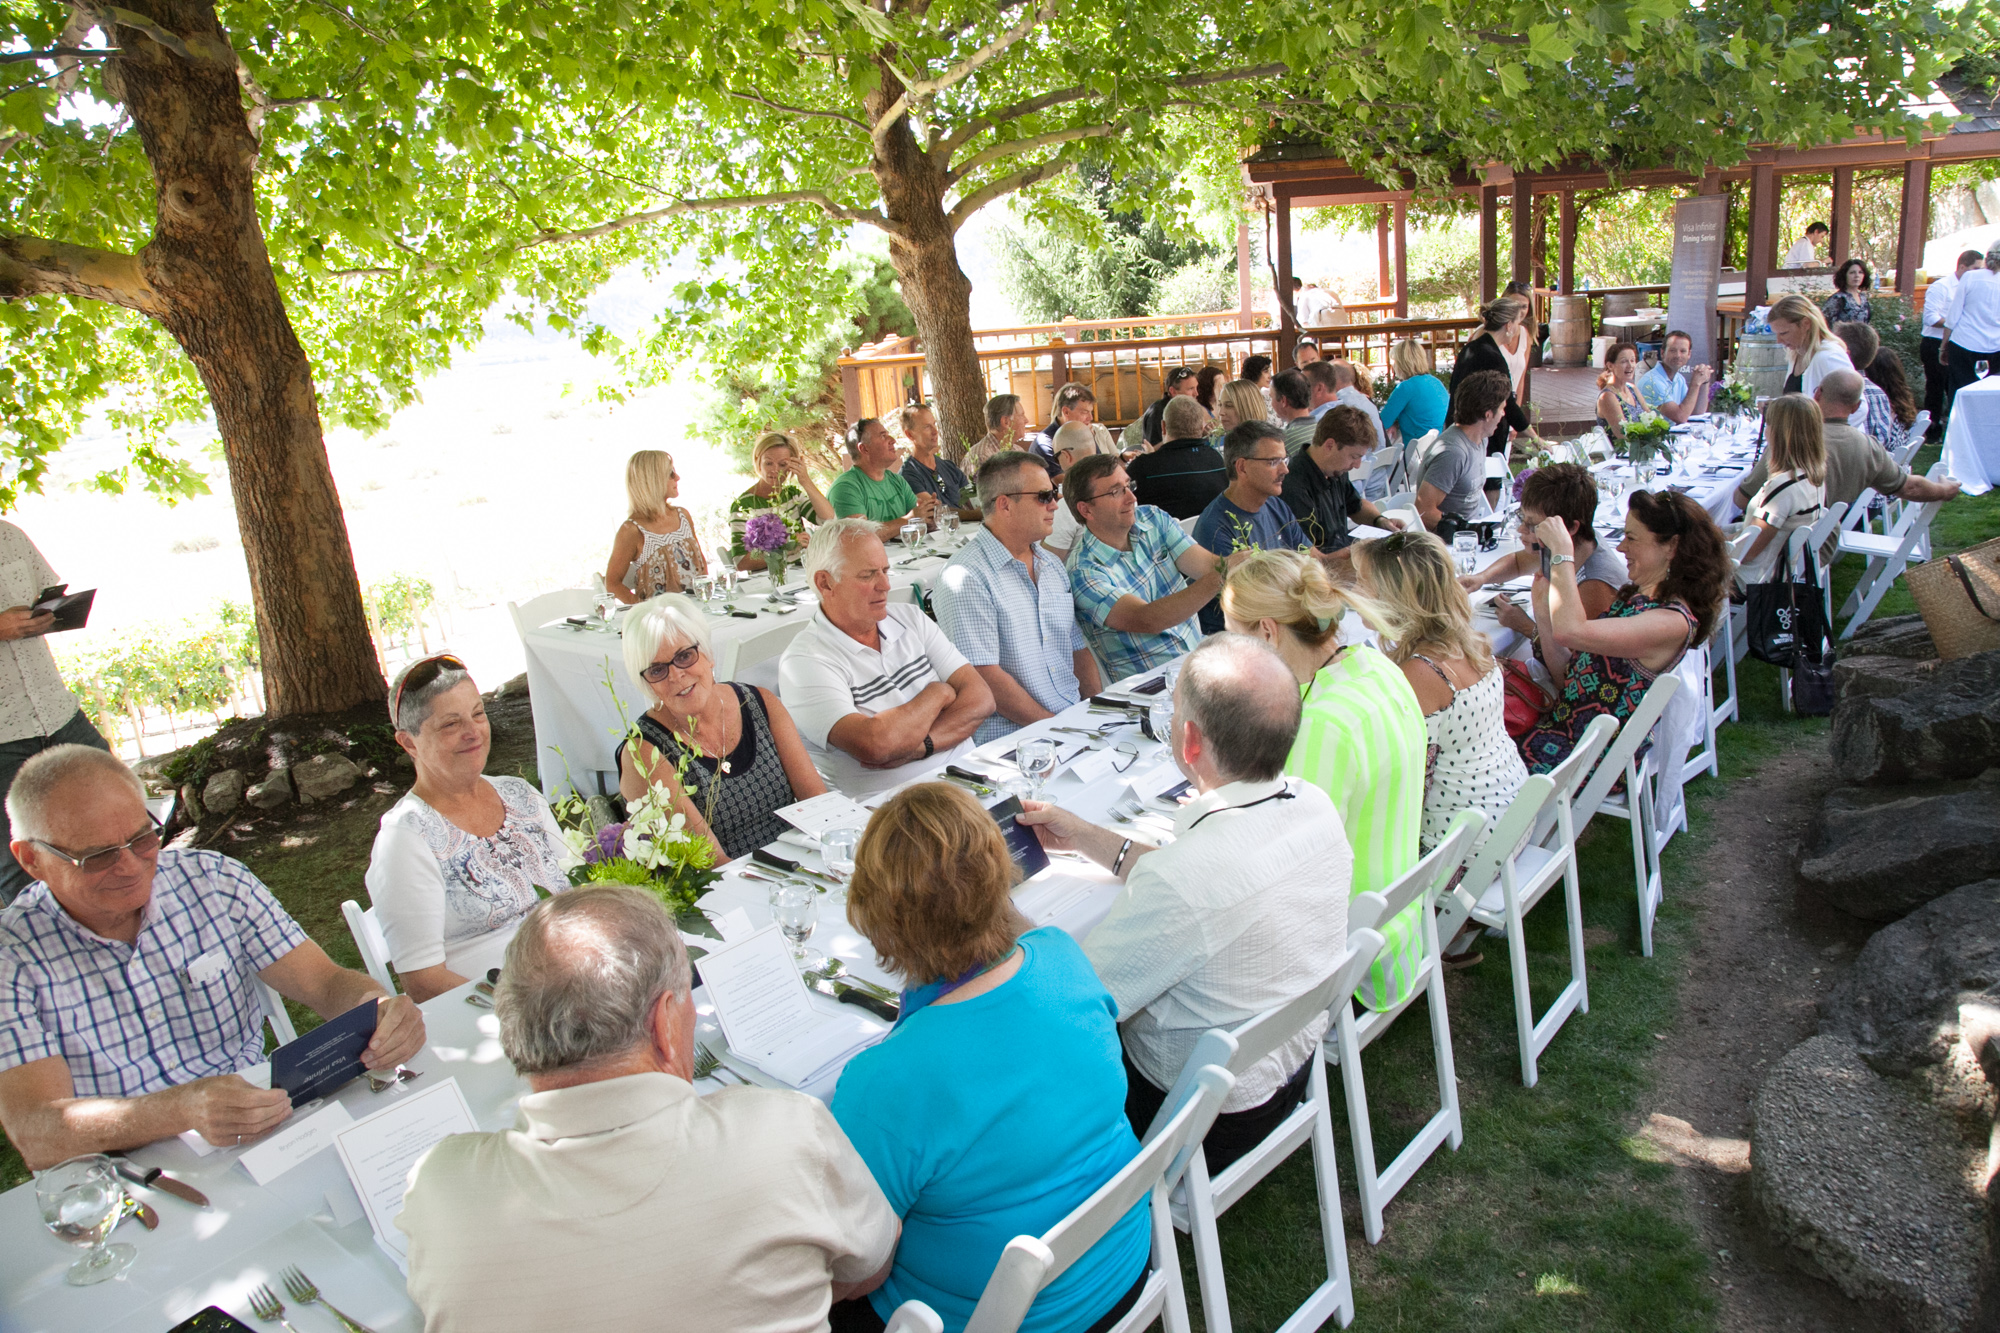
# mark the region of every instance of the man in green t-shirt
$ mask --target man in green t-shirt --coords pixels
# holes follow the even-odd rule
[[[933,527],[936,497],[932,492],[917,494],[896,470],[898,449],[891,435],[879,420],[867,417],[849,429],[847,444],[854,466],[839,476],[827,492],[836,517],[864,517],[878,524],[878,533],[885,541],[894,539],[912,516]]]

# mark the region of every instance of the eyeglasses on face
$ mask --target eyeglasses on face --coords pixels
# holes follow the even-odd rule
[[[1084,502],[1089,503],[1109,499],[1115,500],[1134,494],[1133,488],[1127,483],[1119,483],[1104,490],[1093,496],[1085,497]]]
[[[1253,462],[1270,466],[1288,466],[1289,460],[1285,454],[1274,456],[1265,457],[1255,456],[1246,457],[1243,461]]]
[[[670,658],[664,661],[656,661],[643,669],[641,674],[646,681],[657,684],[667,679],[671,671],[677,669],[684,672],[690,670],[700,656],[700,648],[690,645],[678,651]]]
[[[433,682],[447,669],[463,671],[467,669],[461,660],[450,654],[437,654],[412,664],[404,673],[397,685],[391,709],[391,723],[396,726],[400,713],[400,701],[407,693],[423,689]]]
[[[1060,497],[1060,490],[1052,488],[1036,491],[1008,492],[1004,494],[1010,497],[1017,498],[1025,497],[1030,498],[1042,506],[1051,506],[1057,503]]]
[[[129,850],[140,859],[150,858],[158,852],[161,844],[159,826],[149,813],[147,826],[125,842],[117,845],[76,855],[41,839],[26,839],[31,843],[66,861],[83,873],[93,875],[106,873],[116,865],[123,853]]]

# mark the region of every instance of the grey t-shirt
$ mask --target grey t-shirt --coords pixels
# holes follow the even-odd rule
[[[1467,519],[1476,517],[1484,512],[1485,450],[1467,438],[1458,425],[1451,425],[1443,431],[1421,477],[1421,483],[1428,483],[1445,493],[1440,505],[1442,512]]]
[[[1598,581],[1609,585],[1615,590],[1630,581],[1628,571],[1623,558],[1609,546],[1599,545],[1588,558],[1580,563],[1576,572],[1576,582]]]

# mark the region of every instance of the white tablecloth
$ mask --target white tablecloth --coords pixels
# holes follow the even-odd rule
[[[1945,433],[1943,455],[1947,474],[1961,481],[1965,494],[1982,495],[2000,480],[2000,374],[1969,385],[1957,393]]]

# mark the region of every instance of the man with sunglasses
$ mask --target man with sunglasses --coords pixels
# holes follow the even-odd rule
[[[988,685],[998,711],[979,726],[974,739],[980,744],[1050,716],[1100,688],[1098,671],[1078,626],[1067,574],[1059,561],[1039,544],[1052,532],[1059,492],[1036,456],[1019,450],[996,454],[980,466],[975,483],[986,522],[980,535],[950,558],[935,591],[940,626]]]
[[[896,469],[898,447],[886,427],[877,419],[867,417],[849,429],[847,448],[854,465],[834,481],[827,493],[836,517],[863,517],[877,524],[877,532],[885,542],[897,537],[903,524],[913,517],[931,526],[939,497],[933,492],[917,493]]]
[[[241,863],[211,851],[163,849],[138,780],[120,760],[96,749],[65,744],[23,764],[7,799],[15,859],[39,880],[0,914],[0,1126],[31,1168],[39,1169],[77,1155],[136,1147],[192,1130],[218,1146],[235,1146],[271,1129],[291,1114],[288,1094],[255,1086],[240,1074],[265,1060],[258,980],[329,1019],[365,1003],[378,1003],[377,1028],[361,1058],[370,1069],[392,1069],[424,1046],[423,1018],[408,996],[390,997],[367,975],[336,966]]]
[[[1311,543],[1281,496],[1290,465],[1283,429],[1269,422],[1244,422],[1226,435],[1222,454],[1229,477],[1228,487],[1207,506],[1194,526],[1192,537],[1206,549],[1231,554],[1244,550],[1311,549]],[[1221,633],[1225,628],[1218,599],[1211,599],[1200,611],[1200,623],[1203,634]]]
[[[1156,448],[1162,444],[1165,430],[1164,414],[1169,403],[1176,397],[1196,397],[1199,389],[1197,369],[1178,365],[1165,374],[1163,395],[1150,406],[1142,416],[1142,434],[1148,446]]]

